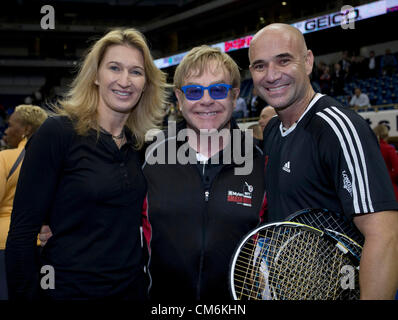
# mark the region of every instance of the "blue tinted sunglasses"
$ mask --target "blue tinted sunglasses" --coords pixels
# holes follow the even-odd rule
[[[207,87],[206,87],[199,85],[189,85],[181,87],[181,89],[185,95],[185,97],[189,100],[199,100],[203,97],[204,93],[204,90],[208,90],[211,98],[216,100],[221,99],[223,99],[227,97],[229,89],[233,88],[232,87],[231,85],[225,84],[214,84]]]

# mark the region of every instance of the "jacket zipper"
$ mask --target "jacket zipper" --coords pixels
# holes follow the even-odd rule
[[[205,208],[203,214],[202,212],[202,217],[203,221],[202,238],[203,243],[202,244],[200,260],[199,267],[199,273],[197,285],[196,300],[200,300],[201,294],[201,280],[203,271],[204,259],[205,248],[206,230],[206,215],[208,211],[208,205],[210,193],[210,190],[205,190],[204,193]],[[218,174],[214,179],[212,183],[212,185],[214,184],[215,180],[217,180],[218,175],[220,175],[222,171],[231,166],[231,164],[225,166],[220,170]],[[205,168],[203,166],[203,175],[204,173]]]
[[[204,257],[205,249],[206,229],[206,216],[208,209],[208,205],[209,197],[210,193],[209,190],[205,190],[204,195],[205,207],[204,211],[202,215],[202,225],[203,223],[202,232],[202,246],[200,258],[199,269],[199,273],[197,285],[197,290],[196,299],[200,301],[201,291],[201,280],[203,271]]]

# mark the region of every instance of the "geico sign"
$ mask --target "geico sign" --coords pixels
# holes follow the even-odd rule
[[[306,21],[304,26],[306,31],[314,31],[318,29],[326,28],[331,27],[338,25],[340,25],[343,20],[346,16],[348,13],[348,19],[346,20],[357,20],[359,16],[359,9],[355,9],[345,14],[340,12],[326,16],[321,17],[312,19]]]

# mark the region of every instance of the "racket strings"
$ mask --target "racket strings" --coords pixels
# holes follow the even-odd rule
[[[296,250],[290,250],[290,248],[285,248],[280,255],[281,256],[277,261],[279,262],[278,266],[280,275],[279,276],[279,280],[287,284],[280,291],[280,297],[284,299],[295,299],[299,297],[306,299],[310,293],[314,294],[314,291],[311,292],[310,288],[314,286],[313,283],[317,281],[317,275],[316,262],[314,253],[319,244],[316,238],[307,236],[309,235],[305,233],[300,233],[299,236],[294,239],[295,242],[290,241],[289,245],[294,246]]]
[[[312,211],[303,213],[301,214],[295,215],[289,220],[296,222],[312,226],[319,229],[323,230],[327,229],[336,231],[350,238],[346,239],[339,239],[360,259],[362,251],[362,247],[364,243],[364,239],[362,235],[356,227],[352,223],[345,220],[344,218],[337,216],[337,214],[328,211],[320,210],[312,210]],[[354,240],[354,244],[352,240]]]
[[[341,251],[328,242],[322,241],[320,236],[315,233],[301,230],[298,233],[296,228],[279,228],[275,230],[269,229],[262,230],[244,244],[236,261],[234,276],[235,288],[239,299],[260,299],[264,300],[273,299],[338,299],[341,294],[340,282],[337,280],[341,277],[340,272],[343,265],[350,264],[349,259],[343,255]]]
[[[258,260],[265,256],[271,256],[275,254],[272,250],[275,248],[275,245],[271,246],[267,245],[265,242],[275,243],[280,246],[281,237],[275,237],[275,232],[269,232],[265,238],[262,234],[257,234],[249,240],[247,244],[242,248],[241,253],[235,266],[237,282],[241,295],[245,295],[249,298],[257,299],[260,292],[267,290],[262,279],[264,276],[267,278],[268,271],[266,270],[268,266],[263,264]]]
[[[352,223],[345,220],[344,218],[335,216],[337,214],[323,211],[315,211],[315,210],[308,213],[300,214],[294,217],[291,221],[293,221],[304,224],[309,225],[322,230],[329,229],[337,231],[348,236],[357,242],[361,245],[363,245],[364,239],[357,228]]]

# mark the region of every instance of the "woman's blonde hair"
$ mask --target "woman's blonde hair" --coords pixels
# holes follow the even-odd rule
[[[157,68],[154,62],[144,36],[138,31],[132,28],[127,29],[119,28],[109,32],[95,43],[90,49],[83,62],[80,67],[78,74],[72,83],[69,91],[65,97],[59,101],[60,107],[55,107],[56,112],[62,115],[66,115],[74,121],[74,125],[76,132],[80,135],[86,135],[90,128],[96,129],[98,133],[100,129],[97,120],[97,108],[99,101],[98,87],[95,83],[99,67],[107,49],[111,46],[116,45],[124,45],[133,47],[139,50],[143,54],[146,82],[145,89],[138,103],[131,112],[125,125],[129,128],[136,139],[136,147],[141,148],[145,141],[145,135],[147,131],[158,126],[161,122],[164,116],[166,99],[167,95],[166,91],[167,85],[166,78],[166,74]]]
[[[14,113],[18,116],[18,120],[22,122],[22,124],[26,126],[27,125],[31,126],[32,130],[30,134],[33,134],[41,125],[47,118],[48,116],[45,110],[38,106],[32,105],[20,105],[16,107],[15,108]]]
[[[375,134],[379,141],[381,139],[386,140],[388,137],[389,136],[388,129],[385,125],[381,124],[378,124],[373,130]]]
[[[238,65],[235,62],[228,54],[222,52],[218,48],[202,45],[203,46],[196,47],[189,51],[189,54],[185,55],[181,62],[176,69],[174,77],[174,86],[179,89],[182,87],[185,79],[195,73],[199,78],[208,67],[208,61],[215,61],[218,63],[218,67],[224,67],[231,77],[231,84],[233,88],[240,88],[240,74]]]

